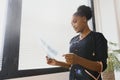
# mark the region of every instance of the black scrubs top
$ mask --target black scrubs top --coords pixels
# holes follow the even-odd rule
[[[107,66],[106,62],[108,61],[106,61],[108,56],[107,53],[107,41],[103,35],[102,34],[102,33],[95,32],[91,31],[86,37],[81,40],[79,38],[80,35],[78,35],[72,38],[70,42],[70,53],[73,53],[81,57],[94,61],[102,61],[103,65],[103,72],[106,68]],[[93,79],[88,76],[89,79],[81,78],[77,78],[78,77],[80,76],[76,74],[76,72],[79,73],[83,70],[85,69],[85,68],[81,66],[76,64],[77,65],[72,65],[70,72],[70,80],[75,80],[75,77],[76,79],[77,80],[85,80],[83,79],[88,80],[95,80]],[[98,73],[87,69],[90,73],[96,77],[98,76]],[[86,77],[87,77],[84,73],[82,74]],[[100,76],[99,80],[102,80]]]

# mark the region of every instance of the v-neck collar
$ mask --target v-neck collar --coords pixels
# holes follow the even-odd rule
[[[92,32],[91,30],[83,39],[80,39],[80,33],[78,36],[78,41],[81,41],[87,38]]]

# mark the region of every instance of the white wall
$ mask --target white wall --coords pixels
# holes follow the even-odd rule
[[[120,20],[120,5],[119,7],[120,3],[120,0],[94,0],[94,3],[95,7],[94,5],[95,13],[96,27],[97,31],[102,32],[109,41],[115,42],[119,43],[120,41],[119,35],[120,33],[120,22],[119,24]]]
[[[7,6],[6,8],[7,2],[6,0],[0,0],[0,70],[1,72],[2,63],[3,53],[3,49],[4,45],[3,47],[4,42],[4,38],[5,28],[5,17],[6,19],[5,15],[6,17]]]
[[[115,10],[117,23],[117,32],[119,36],[118,35],[119,42],[120,44],[120,0],[114,0]]]

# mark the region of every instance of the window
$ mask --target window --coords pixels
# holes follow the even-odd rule
[[[71,19],[73,14],[76,10],[78,6],[83,5],[83,4],[87,5],[90,3],[86,0],[82,1],[76,0],[77,1],[71,0],[62,0],[46,0],[42,1],[38,0],[24,0],[23,2],[22,0],[22,14],[20,38],[20,43],[19,62],[19,70],[32,69],[37,69],[53,67],[54,66],[48,66],[50,65],[46,64],[46,60],[45,56],[50,52],[45,52],[45,45],[46,45],[53,49],[55,49],[57,53],[48,54],[48,55],[53,57],[53,56],[57,59],[62,61],[65,59],[61,57],[63,54],[69,52],[68,47],[69,49],[69,42],[72,37],[75,33],[72,28],[71,23]],[[42,42],[44,45],[41,45]],[[41,42],[41,39],[42,40],[44,41]],[[29,1],[29,3],[27,2]]]
[[[58,52],[59,53],[64,53],[68,52],[69,42],[73,35],[75,34],[73,30],[72,31],[71,20],[72,14],[76,11],[77,7],[84,4],[87,5],[91,6],[92,0],[90,1],[86,0],[82,1],[78,0],[32,0],[8,0],[8,5],[6,21],[5,39],[4,41],[5,43],[3,51],[4,56],[3,54],[2,70],[0,76],[0,78],[8,78],[21,77],[37,75],[44,74],[48,74],[58,72],[68,71],[67,70],[60,67],[56,67],[50,66],[46,64],[45,56],[47,55],[44,48],[41,43],[45,43],[50,46],[48,51],[53,50]],[[91,20],[89,23],[92,30],[92,22],[95,22]],[[62,58],[58,56],[59,59],[62,60]]]

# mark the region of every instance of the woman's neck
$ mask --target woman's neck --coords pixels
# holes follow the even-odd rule
[[[80,39],[82,39],[86,37],[91,31],[88,26],[81,32],[80,33]]]

